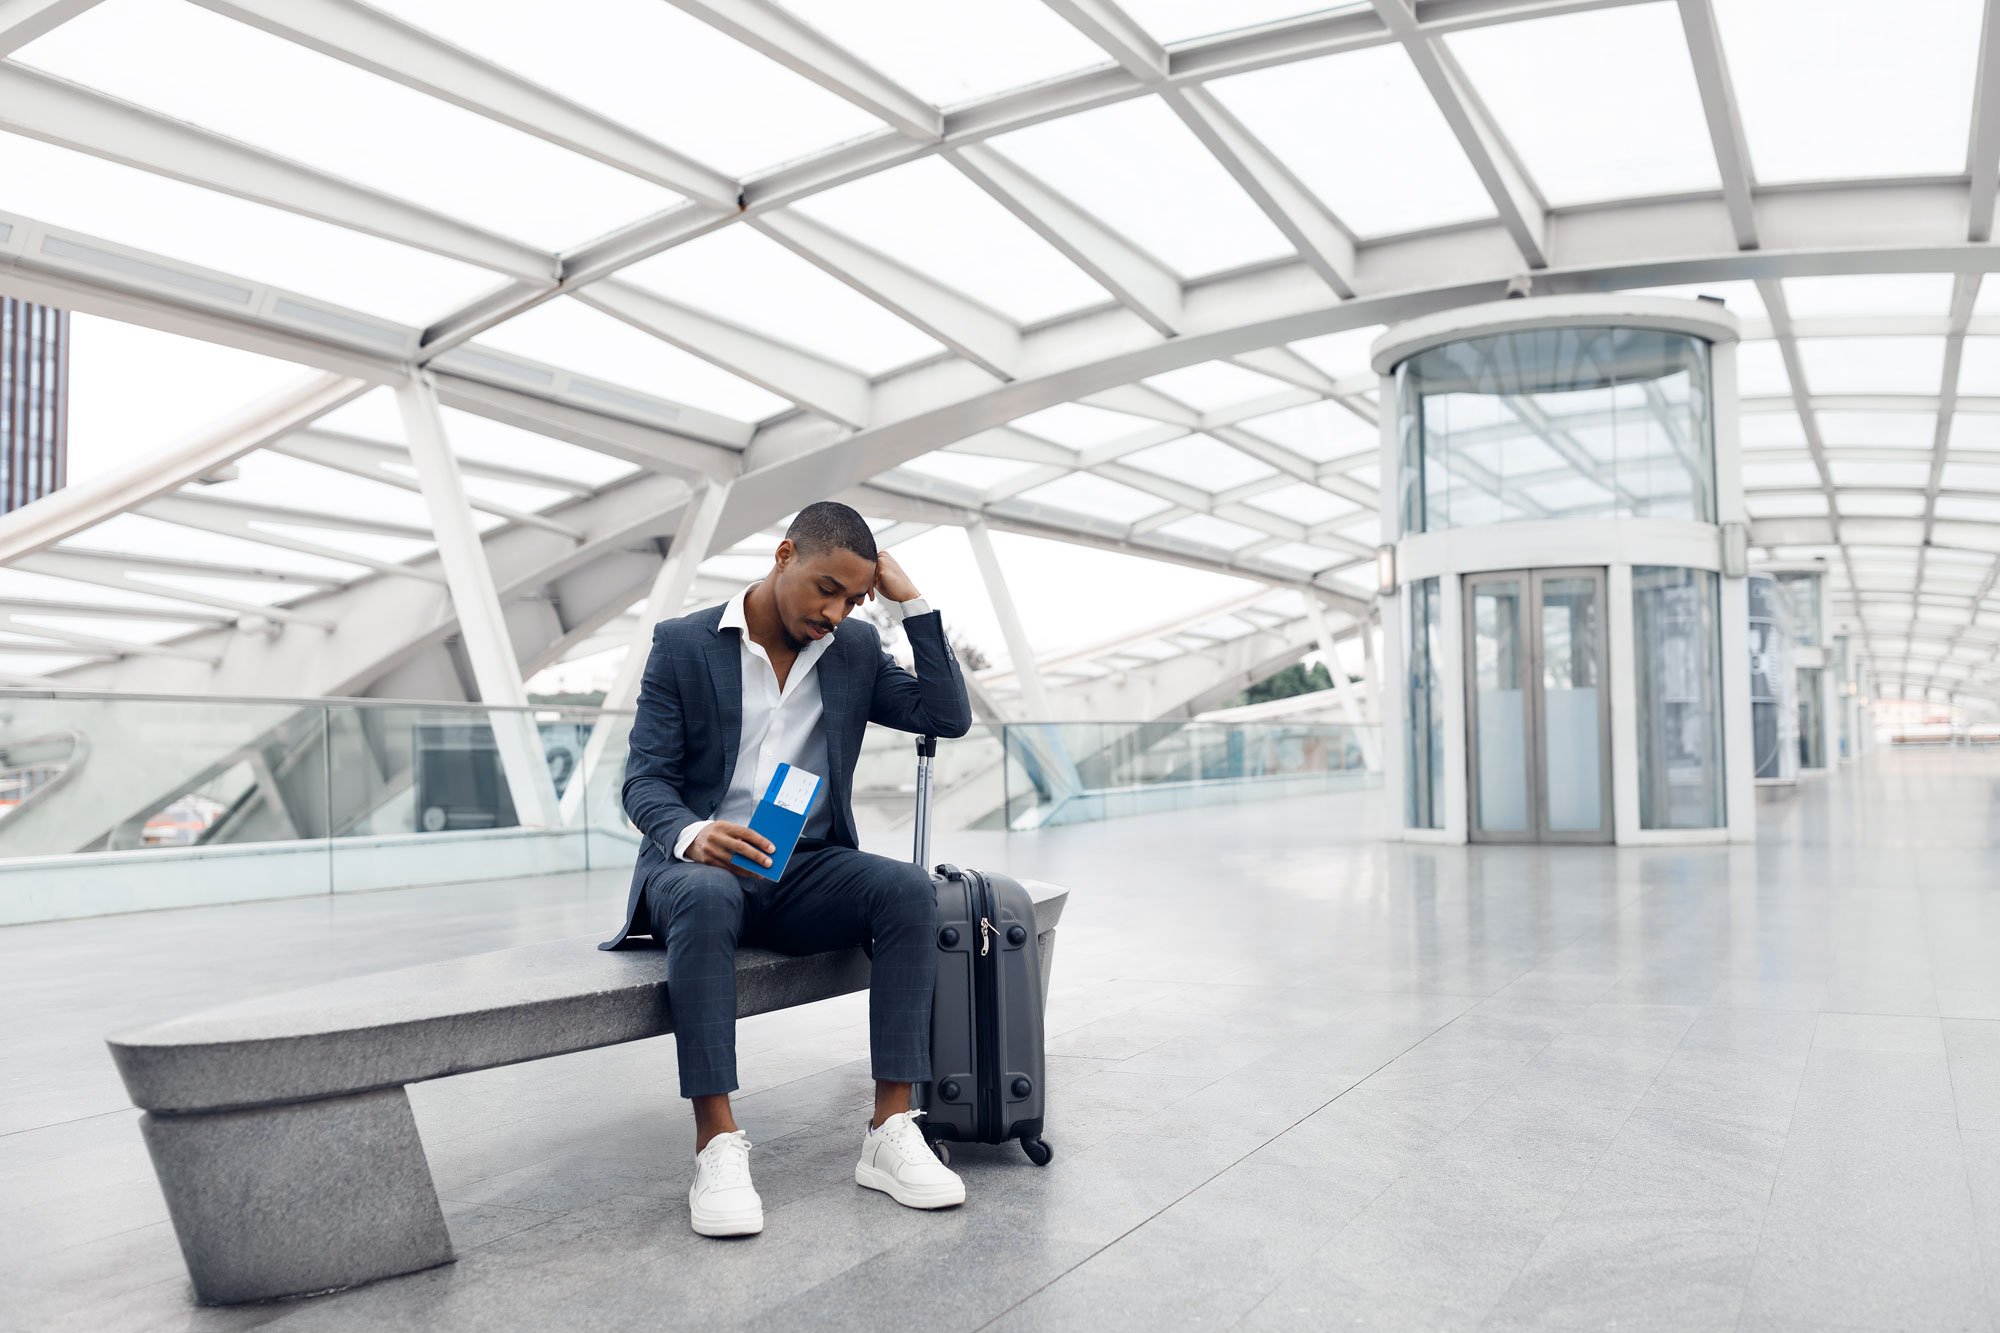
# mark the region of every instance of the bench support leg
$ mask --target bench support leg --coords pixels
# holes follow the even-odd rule
[[[454,1256],[406,1092],[401,1087],[309,1102],[193,1115],[145,1114],[142,1128],[199,1301],[226,1304],[327,1291],[435,1266]]]
[[[1056,931],[1053,927],[1040,933],[1037,938],[1042,1007],[1045,1013],[1049,990]]]

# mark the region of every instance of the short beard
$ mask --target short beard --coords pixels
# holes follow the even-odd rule
[[[810,639],[803,640],[793,635],[787,626],[781,621],[780,628],[781,635],[790,650],[795,654],[803,652],[809,645]]]

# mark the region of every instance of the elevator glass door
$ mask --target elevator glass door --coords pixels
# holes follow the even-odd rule
[[[1606,842],[1611,838],[1609,730],[1605,617],[1606,583],[1603,569],[1549,569],[1472,575],[1465,578],[1470,835],[1476,841]]]

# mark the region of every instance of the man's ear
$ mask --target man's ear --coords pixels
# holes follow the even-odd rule
[[[793,542],[789,538],[781,539],[773,557],[779,570],[785,568],[796,555],[796,549]]]

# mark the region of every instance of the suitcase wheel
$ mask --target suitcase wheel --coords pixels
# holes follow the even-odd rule
[[[1022,1149],[1032,1163],[1039,1167],[1048,1165],[1053,1156],[1053,1148],[1040,1137],[1024,1137],[1020,1139]]]
[[[951,1154],[948,1144],[941,1140],[933,1140],[930,1146],[941,1164],[949,1167],[951,1158]]]

